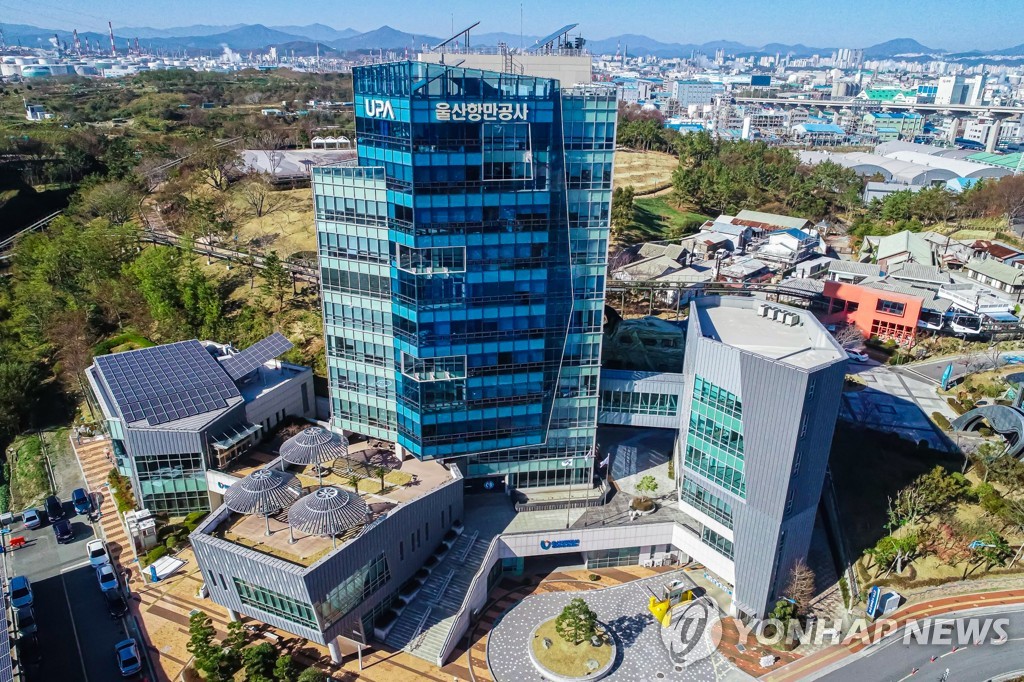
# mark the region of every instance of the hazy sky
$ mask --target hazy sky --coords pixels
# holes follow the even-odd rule
[[[955,50],[1008,47],[1024,42],[1024,1],[1018,0],[666,0],[523,0],[523,28],[526,34],[542,35],[577,21],[584,36],[593,39],[628,33],[644,34],[661,41],[696,43],[725,39],[759,46],[769,42],[802,43],[812,46],[842,46],[861,47],[900,37],[915,38],[927,46]],[[385,24],[412,33],[442,36],[480,19],[480,31],[520,32],[520,3],[515,0],[443,0],[175,0],[0,0],[0,23],[25,23],[50,28],[104,30],[108,19],[116,26],[150,26],[158,28],[196,24],[259,23],[269,25],[304,25],[312,22],[367,31]]]

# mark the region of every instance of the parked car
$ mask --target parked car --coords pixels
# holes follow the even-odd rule
[[[15,610],[15,619],[17,628],[22,637],[36,634],[38,630],[33,610],[31,606],[24,606]]]
[[[26,576],[16,576],[9,581],[9,592],[12,607],[16,609],[25,606],[31,606],[33,602],[33,595],[30,581]]]
[[[108,564],[106,564],[95,568],[97,580],[102,591],[115,590],[119,587],[116,575],[113,568]]]
[[[36,529],[42,526],[42,520],[38,510],[34,508],[30,508],[25,510],[22,515],[24,526],[29,529]]]
[[[88,493],[84,488],[79,488],[72,491],[71,500],[76,513],[85,515],[91,513],[93,509],[92,502]]]
[[[64,544],[70,542],[74,537],[74,533],[72,525],[70,521],[66,519],[62,519],[53,524],[53,531],[57,541],[60,544]]]
[[[869,356],[862,352],[848,349],[847,352],[848,357],[851,361],[859,363],[867,363],[869,360]]]
[[[94,539],[87,543],[86,550],[91,564],[95,567],[106,565],[111,563],[106,547],[103,541],[99,539]]]
[[[48,520],[52,523],[60,519],[64,518],[64,512],[61,500],[55,495],[46,498],[44,505],[47,514]]]
[[[134,639],[130,638],[119,642],[115,645],[115,652],[117,663],[123,677],[130,677],[139,673],[142,668],[137,645]]]
[[[119,590],[110,590],[103,593],[106,600],[108,611],[112,618],[118,619],[124,616],[128,612],[128,607],[126,602]]]

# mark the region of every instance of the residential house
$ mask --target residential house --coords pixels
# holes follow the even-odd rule
[[[968,277],[1007,294],[1015,301],[1019,303],[1024,295],[1024,270],[998,261],[994,259],[983,259],[973,258],[965,265],[964,269]]]

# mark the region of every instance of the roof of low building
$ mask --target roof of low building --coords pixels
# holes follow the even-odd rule
[[[933,262],[932,249],[930,243],[915,233],[906,230],[892,235],[883,236],[878,240],[876,250],[876,260],[881,261],[907,252],[913,260],[930,266]]]
[[[909,261],[905,261],[895,265],[886,273],[892,278],[910,280],[935,284],[947,284],[951,281],[949,275],[940,270],[938,266]]]
[[[853,261],[836,260],[829,264],[829,271],[835,273],[870,276],[879,276],[881,273],[881,268],[877,264]]]
[[[999,282],[1012,285],[1024,285],[1024,270],[1000,262],[992,259],[985,259],[973,258],[964,266],[970,271],[976,272]]]
[[[742,210],[737,214],[735,218],[740,221],[746,221],[759,224],[757,226],[765,226],[777,229],[784,228],[796,228],[801,229],[808,225],[809,221],[803,218],[763,212],[758,211]]]

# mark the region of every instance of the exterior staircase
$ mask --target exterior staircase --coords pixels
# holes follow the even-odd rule
[[[406,606],[388,633],[385,642],[389,646],[406,651],[435,665],[452,627],[454,618],[461,607],[467,592],[486,555],[491,538],[482,536],[477,532],[464,532],[454,543],[443,560],[435,567],[419,592]]]

